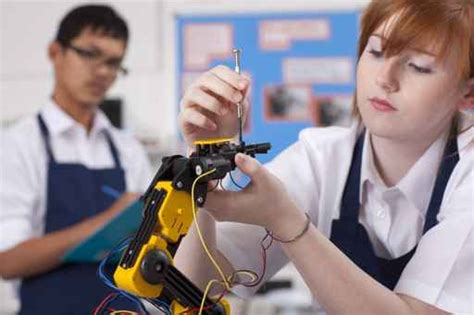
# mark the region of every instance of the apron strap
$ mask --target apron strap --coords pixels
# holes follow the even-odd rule
[[[119,157],[118,151],[114,143],[110,134],[107,130],[105,130],[105,134],[107,141],[115,163],[116,168],[122,168],[122,166]]]
[[[48,157],[51,162],[56,163],[55,160],[50,143],[49,131],[40,113],[38,113],[37,117],[39,124],[43,140],[44,141]]]
[[[457,144],[457,137],[450,135],[443,156],[438,172],[428,208],[424,225],[423,234],[437,224],[437,217],[446,187],[449,179],[455,167],[459,160],[459,156]],[[360,192],[360,174],[362,155],[362,150],[364,143],[364,133],[362,133],[357,140],[354,150],[351,166],[345,187],[342,199],[341,208],[340,219],[348,220],[357,224],[358,220],[360,204],[359,200]]]
[[[457,144],[457,137],[454,135],[450,135],[443,156],[439,170],[437,176],[429,205],[426,216],[423,232],[424,235],[427,231],[438,223],[436,217],[439,211],[440,207],[447,184],[448,181],[456,165],[459,160],[459,156]]]
[[[359,136],[356,143],[352,157],[352,160],[350,169],[344,190],[341,205],[340,219],[349,221],[354,222],[354,225],[358,223],[359,212],[360,204],[359,200],[360,192],[360,175],[362,156],[362,150],[364,143],[364,138],[365,132],[362,132]]]
[[[49,131],[40,113],[38,113],[37,117],[39,124],[43,140],[44,141],[48,157],[50,161],[56,163],[52,150],[51,146],[50,141]],[[119,157],[118,151],[108,131],[106,129],[105,134],[115,165],[116,168],[122,168],[122,166]]]

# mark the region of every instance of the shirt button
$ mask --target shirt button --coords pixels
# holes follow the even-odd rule
[[[384,219],[386,216],[386,211],[382,209],[380,209],[376,212],[376,216],[381,219]]]

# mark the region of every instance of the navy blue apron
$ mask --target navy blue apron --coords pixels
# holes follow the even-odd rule
[[[124,171],[119,160],[117,150],[107,132],[106,135],[107,139],[115,164],[114,168],[104,169],[90,169],[80,164],[66,163],[60,164],[55,161],[51,147],[48,130],[41,116],[37,116],[49,160],[47,178],[47,195],[45,233],[49,233],[63,229],[93,216],[108,208],[116,200],[102,191],[102,186],[106,185],[122,193],[126,189]],[[76,314],[80,315],[91,314],[97,305],[111,292],[97,276],[98,263],[70,263],[64,264],[49,272],[23,280],[20,291],[21,301],[21,309],[20,314]]]
[[[374,251],[366,230],[358,221],[360,204],[359,199],[362,150],[364,143],[364,133],[358,139],[354,149],[351,166],[344,190],[342,199],[340,217],[338,220],[333,220],[332,224],[330,240],[347,256],[358,266],[380,283],[389,289],[393,290],[399,279],[403,270],[415,252],[416,247],[406,254],[396,259],[386,259],[377,257]],[[423,234],[437,224],[437,216],[448,180],[453,170],[459,159],[457,145],[457,140],[455,136],[450,136],[446,146],[442,161],[437,176],[428,209],[426,215]]]

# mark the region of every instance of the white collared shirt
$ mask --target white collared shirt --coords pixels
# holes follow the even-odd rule
[[[7,250],[30,238],[44,235],[46,207],[48,159],[36,115],[23,119],[2,132],[0,155],[0,251]],[[143,148],[134,137],[113,127],[105,115],[99,110],[95,116],[92,128],[88,135],[83,126],[75,121],[50,100],[40,111],[50,134],[50,142],[55,160],[59,163],[69,162],[82,164],[91,169],[109,168],[115,165],[104,131],[109,133],[117,149],[120,161],[125,171],[126,189],[131,192],[144,192],[152,179],[152,173],[150,163]],[[8,304],[11,311],[20,307],[17,295],[18,281],[0,282],[0,297],[10,300],[0,304]],[[4,307],[0,305],[0,314]]]
[[[40,236],[44,233],[44,219],[46,210],[47,184],[48,159],[36,115],[23,119],[3,132],[2,137],[0,156],[0,251],[6,250],[29,238]],[[69,162],[82,164],[91,169],[109,168],[115,165],[104,131],[108,131],[117,149],[120,161],[125,171],[127,191],[142,192],[146,189],[152,176],[150,164],[143,147],[130,135],[113,127],[104,114],[99,110],[95,116],[92,128],[88,135],[83,126],[75,121],[54,103],[50,100],[40,111],[50,134],[50,142],[55,160],[59,163]]]
[[[455,314],[474,314],[474,230],[474,162],[474,127],[458,135],[457,141],[460,158],[448,182],[437,219],[439,223],[422,236],[424,221],[436,175],[447,139],[445,134],[432,144],[396,186],[388,188],[380,180],[374,165],[370,145],[364,145],[362,160],[360,197],[361,207],[359,221],[366,229],[378,256],[388,258],[397,258],[413,249],[418,244],[416,252],[403,271],[395,290]],[[356,122],[349,128],[332,127],[305,129],[300,133],[299,140],[265,166],[279,178],[301,209],[309,212],[313,223],[323,234],[329,237],[333,220],[339,218],[341,198],[350,166],[354,146],[360,127]],[[260,273],[262,264],[260,242],[265,233],[261,227],[226,222],[218,224],[217,247],[226,256],[236,269],[250,269]],[[267,253],[267,280],[289,261],[281,248],[275,242]],[[242,296],[249,296],[257,289],[238,287],[235,292]],[[473,116],[463,115],[461,126],[472,125]],[[325,313],[315,300],[316,311]],[[370,143],[366,137],[365,144]]]

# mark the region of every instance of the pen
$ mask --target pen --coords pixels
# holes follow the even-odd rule
[[[101,188],[102,192],[111,197],[117,199],[121,196],[122,193],[115,189],[107,185],[103,185]]]

